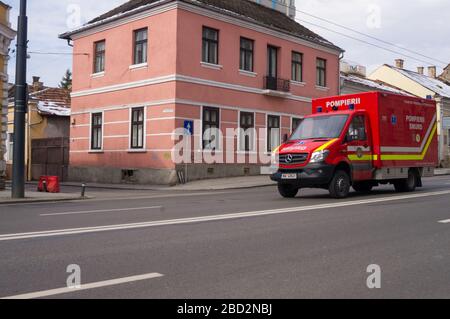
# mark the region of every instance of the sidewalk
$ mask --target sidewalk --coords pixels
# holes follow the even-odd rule
[[[240,189],[275,185],[275,183],[271,181],[269,175],[260,175],[258,176],[252,176],[236,177],[212,179],[193,181],[183,185],[170,186],[162,185],[149,185],[127,184],[112,184],[90,183],[86,183],[87,189],[101,189],[118,190],[141,191],[200,191],[215,190]],[[60,186],[81,187],[82,183],[78,182],[63,182]],[[28,185],[37,185],[37,182],[27,182]]]
[[[79,194],[65,194],[61,193],[57,194],[35,192],[31,191],[27,191],[24,199],[11,199],[11,190],[6,190],[4,191],[0,191],[0,205],[3,204],[26,203],[45,202],[63,201],[72,200],[83,200],[87,198],[81,198]]]
[[[277,184],[269,179],[271,178],[266,175],[257,176],[237,177],[216,179],[202,180],[190,182],[184,185],[178,185],[171,188],[171,189],[176,190],[203,191],[206,190],[215,190],[238,189],[253,188],[257,187],[272,186]]]
[[[437,176],[450,175],[450,169],[436,169],[435,172],[435,176]]]

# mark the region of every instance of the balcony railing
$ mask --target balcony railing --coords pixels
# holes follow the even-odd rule
[[[268,76],[264,77],[264,89],[266,90],[277,91],[287,93],[291,92],[290,91],[290,82],[291,81],[275,77]]]

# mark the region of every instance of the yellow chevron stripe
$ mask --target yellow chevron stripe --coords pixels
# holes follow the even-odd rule
[[[358,155],[348,155],[349,160],[352,161],[368,161],[377,160],[378,158],[378,156],[376,155],[364,155],[361,157],[356,156]]]
[[[433,139],[437,132],[437,123],[435,123],[432,130],[432,135],[431,133],[428,140],[424,151],[420,154],[405,154],[407,155],[397,154],[381,155],[381,160],[384,161],[394,160],[407,161],[415,161],[413,160],[421,161],[424,159],[428,152],[428,150],[433,140]]]
[[[338,140],[339,139],[334,139],[324,144],[315,150],[314,152],[316,152],[324,150],[330,146]]]

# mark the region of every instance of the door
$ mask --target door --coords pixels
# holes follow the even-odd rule
[[[268,46],[268,76],[273,78],[277,78],[277,73],[278,55],[278,47]]]
[[[373,177],[373,150],[371,141],[371,137],[369,133],[368,126],[369,125],[367,115],[359,114],[354,116],[351,123],[346,137],[348,158],[352,166],[352,174],[353,181],[358,181],[371,180]]]
[[[267,79],[266,88],[272,90],[277,90],[277,86],[278,66],[278,47],[268,46],[268,52],[267,56],[268,60],[268,64]]]

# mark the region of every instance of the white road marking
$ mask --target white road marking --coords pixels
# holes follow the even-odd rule
[[[150,273],[148,274],[139,275],[135,276],[127,277],[104,281],[91,283],[82,285],[80,288],[71,288],[67,287],[55,289],[36,292],[18,295],[1,298],[0,299],[31,299],[40,298],[57,295],[71,293],[75,293],[80,291],[87,290],[109,286],[118,285],[127,283],[140,281],[158,278],[165,276],[158,273]]]
[[[328,204],[306,206],[247,212],[223,214],[199,217],[165,220],[136,223],[101,226],[43,231],[0,235],[0,241],[8,241],[34,238],[60,236],[68,235],[81,234],[119,230],[137,229],[161,226],[189,224],[193,223],[228,220],[263,216],[283,214],[343,207],[376,203],[380,203],[435,196],[446,195],[450,194],[450,190],[443,191],[396,196],[362,200],[339,202]]]
[[[94,202],[113,201],[136,200],[155,199],[159,199],[179,197],[189,197],[202,196],[206,195],[210,196],[226,194],[232,194],[241,192],[243,190],[237,190],[233,191],[221,192],[210,191],[212,192],[190,193],[183,193],[177,194],[177,193],[162,195],[147,195],[127,197],[114,197],[94,198],[90,198],[83,201],[70,199],[66,200],[59,201],[37,202],[28,202],[4,204],[0,202],[0,207],[16,206],[35,205],[47,205],[50,203],[81,203],[85,202],[87,203]]]
[[[450,223],[450,219],[446,220],[442,220],[438,222],[444,224]]]
[[[130,208],[114,209],[94,210],[88,211],[68,212],[58,213],[40,214],[39,216],[43,217],[52,216],[74,215],[81,214],[85,214],[104,213],[108,213],[126,211],[150,210],[153,209],[160,209],[163,207],[161,206],[152,206],[150,207],[144,207]]]

